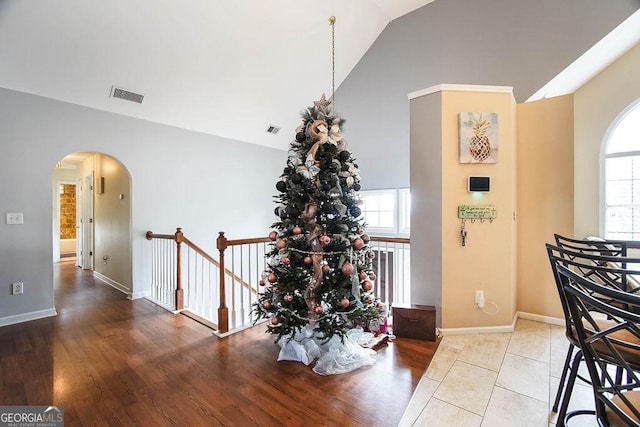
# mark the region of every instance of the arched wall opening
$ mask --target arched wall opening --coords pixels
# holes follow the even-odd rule
[[[70,245],[64,238],[69,235],[69,206],[66,213],[61,211],[61,188],[71,191],[66,186],[75,183],[75,263],[80,268],[93,271],[93,275],[131,297],[132,293],[132,231],[131,176],[126,167],[118,160],[106,154],[91,152],[78,152],[67,155],[56,164],[52,178],[53,262],[59,262],[66,259]]]

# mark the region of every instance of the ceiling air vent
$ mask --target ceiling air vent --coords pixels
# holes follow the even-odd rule
[[[111,91],[111,97],[118,98],[140,104],[143,102],[144,95],[136,93],[114,86]]]
[[[267,129],[266,128],[266,132],[270,133],[275,135],[276,134],[279,132],[280,128],[276,126],[272,125],[269,125]]]

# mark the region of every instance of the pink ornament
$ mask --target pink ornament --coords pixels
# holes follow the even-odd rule
[[[369,277],[371,281],[375,281],[377,276],[376,277],[375,273],[371,272],[369,276]]]
[[[370,241],[370,236],[366,234],[362,234],[362,236],[361,237],[364,242],[367,243]]]
[[[360,280],[364,280],[368,277],[366,272],[362,271],[359,274],[359,278]]]
[[[303,262],[304,260],[304,263],[308,265],[312,264],[312,262],[313,262],[311,257],[309,256],[305,256]]]
[[[340,302],[341,307],[345,308],[349,307],[350,304],[348,299],[347,298],[343,298]]]
[[[292,300],[293,302],[293,296],[289,294],[285,295],[284,298],[285,302],[290,303]]]
[[[302,233],[302,231],[301,227],[297,226],[295,226],[292,231],[294,235],[298,235]]]
[[[270,283],[275,283],[277,280],[277,276],[273,273],[269,273],[268,278],[267,278]]]
[[[374,259],[375,257],[375,253],[372,251],[368,253],[368,257],[371,259]]]
[[[354,269],[353,265],[349,263],[344,263],[342,267],[342,271],[344,275],[350,275],[353,273]]]
[[[275,231],[271,231],[269,234],[269,238],[271,241],[275,241],[277,237],[277,232]]]
[[[315,313],[319,315],[323,313],[324,310],[322,306],[317,306],[315,309]]]
[[[281,259],[283,265],[288,266],[289,266],[291,262],[290,258],[287,257],[283,257],[282,260]]]
[[[324,264],[322,267],[322,272],[325,274],[329,273],[331,269],[329,265],[328,264]]]
[[[275,316],[271,318],[271,323],[274,325],[276,325],[280,323],[280,319],[276,316]]]
[[[363,248],[364,247],[364,243],[362,239],[360,238],[356,238],[353,243],[354,248],[357,250],[359,250]]]
[[[273,293],[278,294],[280,293],[280,291],[278,287],[274,287],[273,289]]]
[[[367,291],[369,291],[373,289],[373,285],[372,282],[368,281],[364,281],[363,284],[363,288]]]
[[[284,239],[280,239],[276,244],[276,248],[280,249],[280,250],[285,248],[287,245],[286,241]]]
[[[366,298],[366,302],[367,304],[371,304],[373,301],[373,300],[370,296]]]
[[[323,235],[319,237],[319,241],[321,245],[322,246],[326,246],[331,242],[331,238],[329,236]]]
[[[265,286],[265,282],[264,279],[260,279],[259,284],[261,286]]]
[[[270,301],[264,301],[263,304],[262,303],[264,309],[268,309],[271,308],[271,304]]]

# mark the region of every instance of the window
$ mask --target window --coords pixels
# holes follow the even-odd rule
[[[626,113],[612,131],[607,142],[604,158],[604,192],[605,196],[604,217],[604,233],[607,238],[613,239],[640,240],[640,103]]]
[[[410,198],[409,189],[389,189],[387,190],[372,190],[360,192],[360,197],[363,202],[362,207],[363,214],[365,218],[367,229],[370,232],[384,234],[409,234],[410,206]]]

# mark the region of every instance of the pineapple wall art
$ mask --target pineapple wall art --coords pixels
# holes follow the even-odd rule
[[[459,115],[459,163],[484,163],[488,164],[497,163],[498,157],[498,117],[496,112],[461,112]]]

